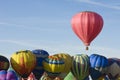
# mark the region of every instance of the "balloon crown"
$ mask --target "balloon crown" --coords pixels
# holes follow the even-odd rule
[[[29,50],[20,50],[22,51],[17,51],[16,54],[23,53],[27,53],[31,51]]]
[[[56,56],[48,56],[48,58],[56,61],[58,60],[62,60],[64,59]]]

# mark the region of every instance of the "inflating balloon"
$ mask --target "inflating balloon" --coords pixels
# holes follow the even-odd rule
[[[87,45],[86,50],[90,44],[96,37],[101,31],[103,26],[103,19],[102,18],[98,13],[89,11],[83,11],[85,12],[81,12],[74,15],[71,22],[72,26],[72,28],[75,33],[83,42],[86,47]]]
[[[35,68],[36,64],[36,56],[29,50],[22,50],[24,51],[19,51],[13,54],[10,59],[11,65],[12,67],[21,77],[26,78],[30,75],[31,71]]]
[[[49,56],[49,53],[46,51],[41,49],[37,49],[32,51],[33,53],[34,54],[35,54],[37,62],[36,60],[36,66],[33,70],[32,72],[33,72],[37,80],[38,79],[42,76],[42,75],[44,72],[43,65],[42,64],[43,60]]]

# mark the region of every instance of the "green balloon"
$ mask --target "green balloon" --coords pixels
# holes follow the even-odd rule
[[[69,73],[64,79],[65,80],[75,80],[75,79],[74,75],[70,72]]]

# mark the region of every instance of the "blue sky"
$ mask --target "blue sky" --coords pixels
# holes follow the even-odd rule
[[[29,49],[30,50],[39,49],[43,49],[49,52],[50,55],[63,52],[63,53],[67,53],[71,55],[80,54],[87,54],[89,55],[93,53],[99,54],[103,55],[107,57],[120,57],[119,52],[120,54],[120,47],[119,43],[120,39],[119,33],[120,34],[120,5],[120,1],[118,0],[108,0],[110,1],[104,0],[11,0],[5,1],[7,0],[1,0],[0,3],[0,54],[5,56],[9,58],[16,51]],[[79,12],[83,12],[81,11],[93,11],[98,13],[102,16],[104,21],[104,25],[102,30],[100,34],[93,40],[89,48],[89,52],[85,50],[85,47],[80,39],[76,36],[72,30],[70,21],[71,23],[72,16]]]

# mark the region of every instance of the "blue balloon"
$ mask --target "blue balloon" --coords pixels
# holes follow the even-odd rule
[[[6,80],[6,76],[7,72],[8,71],[2,70],[0,72],[0,80]]]
[[[90,54],[90,74],[93,80],[97,80],[99,77],[104,76],[105,76],[106,67],[108,67],[108,59],[105,57],[101,55],[96,54],[92,54],[91,56]]]
[[[46,51],[41,49],[38,49],[31,51],[34,52],[32,53],[36,55],[36,60],[37,60],[35,69],[32,71],[37,79],[39,79],[42,75],[44,72],[43,65],[42,64],[43,60],[49,56],[49,53]]]

